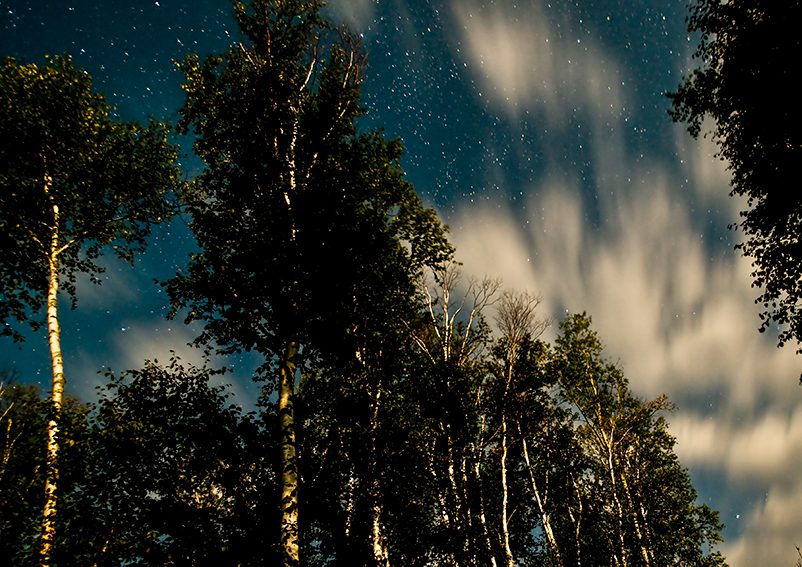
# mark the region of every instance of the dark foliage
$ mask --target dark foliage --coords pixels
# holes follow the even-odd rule
[[[775,2],[764,0],[744,0],[729,2],[714,0],[697,0],[692,6],[687,26],[699,41],[694,57],[697,66],[670,97],[674,106],[671,115],[676,121],[687,122],[690,133],[697,137],[706,116],[714,121],[713,136],[719,146],[720,156],[727,161],[732,175],[732,193],[746,198],[747,207],[737,225],[747,238],[737,247],[754,260],[753,283],[762,290],[756,302],[762,305],[761,332],[774,323],[780,328],[779,345],[791,341],[802,342],[802,244],[802,193],[796,190],[798,164],[802,161],[802,112],[797,100],[795,82],[802,50],[797,24],[802,14],[802,1]]]

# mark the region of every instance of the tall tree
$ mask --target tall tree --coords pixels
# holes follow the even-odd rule
[[[281,446],[281,539],[285,565],[299,564],[299,481],[297,427],[294,406],[295,384],[303,367],[318,356],[346,355],[357,362],[367,354],[357,339],[362,334],[366,302],[376,296],[363,290],[380,282],[387,294],[397,289],[384,268],[382,254],[392,251],[392,260],[414,272],[423,263],[443,258],[451,252],[435,214],[424,208],[400,170],[401,144],[387,141],[377,132],[357,133],[354,120],[363,113],[359,100],[364,58],[354,37],[329,30],[317,0],[257,0],[235,3],[235,14],[245,39],[221,55],[209,56],[203,63],[194,55],[183,61],[187,97],[179,127],[196,135],[195,150],[207,166],[194,184],[194,197],[187,205],[201,251],[193,256],[187,270],[166,284],[176,309],[187,308],[187,321],[206,321],[199,343],[215,341],[223,352],[255,350],[265,358],[262,375],[273,376],[266,389],[277,393]]]
[[[30,323],[36,329],[42,325],[38,315],[45,307],[52,368],[51,416],[48,423],[47,466],[42,532],[41,563],[49,563],[54,540],[58,482],[59,420],[65,383],[58,311],[58,291],[65,290],[75,306],[77,273],[87,273],[94,282],[102,269],[96,261],[104,248],[110,247],[119,258],[130,261],[143,249],[152,225],[169,217],[172,209],[165,195],[178,185],[177,151],[167,140],[167,128],[153,121],[147,126],[116,121],[106,100],[94,90],[89,74],[74,67],[69,57],[53,57],[44,66],[20,64],[7,57],[0,68],[0,247],[4,251],[0,259],[0,322],[4,323],[0,333],[20,339],[23,335],[9,323]]]
[[[802,49],[796,24],[802,16],[802,1],[771,2],[766,0],[743,0],[727,2],[716,0],[696,0],[691,6],[688,28],[699,40],[694,56],[696,67],[683,81],[677,92],[668,95],[673,103],[671,115],[675,121],[687,122],[690,133],[695,137],[700,134],[705,116],[714,120],[713,139],[718,142],[720,156],[727,161],[732,177],[732,193],[746,198],[748,209],[741,213],[742,220],[735,225],[745,232],[746,240],[737,247],[754,259],[753,283],[762,290],[756,302],[762,304],[761,332],[775,322],[780,328],[779,345],[794,340],[802,353],[802,248],[798,242],[802,227],[802,196],[793,188],[797,181],[797,168],[802,158],[802,115],[793,86]]]
[[[411,326],[412,337],[421,353],[417,381],[426,387],[417,386],[414,395],[422,418],[421,439],[428,451],[425,466],[433,488],[428,498],[433,511],[434,555],[444,563],[460,565],[487,564],[495,566],[499,560],[498,538],[487,513],[486,475],[483,467],[490,438],[494,436],[488,422],[488,377],[485,356],[490,343],[490,331],[483,312],[494,302],[500,281],[488,278],[464,284],[457,262],[448,262],[428,271],[421,282],[422,314]]]
[[[543,333],[548,325],[548,321],[537,319],[536,310],[541,298],[524,293],[516,293],[507,291],[501,297],[496,318],[501,337],[498,343],[497,354],[500,364],[496,365],[495,373],[499,388],[497,417],[500,442],[500,454],[501,516],[500,523],[505,563],[508,567],[512,567],[515,563],[510,540],[510,478],[508,473],[511,464],[510,451],[515,435],[515,421],[520,418],[513,409],[515,398],[520,397],[523,392],[515,383],[520,370],[519,363],[526,361],[527,347]],[[542,528],[547,537],[557,565],[562,565],[559,549],[554,538],[551,523],[540,498],[539,491],[535,490],[538,502]],[[529,460],[526,439],[521,437],[520,443],[527,461]],[[532,394],[537,392],[537,388],[529,388],[528,393]],[[536,488],[534,482],[531,487]]]

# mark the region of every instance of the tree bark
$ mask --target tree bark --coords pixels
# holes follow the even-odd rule
[[[558,567],[562,567],[563,563],[562,558],[551,523],[550,515],[546,509],[546,496],[542,497],[538,488],[533,469],[529,458],[528,445],[519,425],[519,432],[522,442],[522,447],[524,459],[529,474],[531,487],[533,491],[543,527],[544,532],[547,536],[547,540],[554,556],[554,561]]]
[[[48,338],[51,358],[52,380],[50,418],[47,425],[47,440],[45,488],[39,563],[42,567],[50,564],[56,536],[57,494],[59,475],[58,457],[59,451],[59,427],[65,379],[60,341],[60,327],[58,317],[59,262],[60,245],[59,228],[59,207],[53,203],[53,225],[51,231],[51,239],[48,259],[49,269],[49,278],[47,300],[47,312]],[[50,175],[45,175],[45,193],[49,193],[51,181]]]
[[[283,563],[286,567],[298,567],[300,563],[299,548],[298,505],[298,471],[296,433],[296,426],[294,412],[294,385],[297,361],[298,341],[293,339],[287,343],[280,367],[278,406],[281,440],[281,544]]]
[[[502,520],[501,524],[502,532],[502,539],[504,547],[505,561],[507,567],[514,567],[514,557],[510,545],[509,528],[508,505],[507,459],[508,453],[508,444],[507,423],[506,416],[502,414],[501,431],[501,445],[502,449],[501,458],[501,467],[502,505]]]
[[[389,553],[386,544],[383,526],[383,507],[381,501],[381,489],[378,471],[378,453],[377,440],[379,420],[380,400],[382,391],[381,383],[377,383],[375,394],[371,394],[371,426],[370,433],[371,465],[372,471],[370,483],[371,511],[371,536],[373,560],[377,567],[390,567]]]
[[[479,458],[474,461],[474,467],[473,471],[477,484],[477,489],[479,497],[480,513],[479,518],[482,529],[482,533],[484,537],[485,548],[488,555],[491,567],[497,567],[497,563],[493,547],[491,540],[486,518],[482,488],[482,483]]]

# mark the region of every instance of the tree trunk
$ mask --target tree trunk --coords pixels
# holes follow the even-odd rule
[[[638,544],[645,567],[651,567],[651,554],[646,542],[644,534],[639,521],[637,509],[633,500],[626,476],[626,472],[620,472],[619,475],[621,479],[622,486],[626,495]]]
[[[502,414],[501,429],[501,445],[502,449],[501,458],[501,467],[502,505],[502,520],[501,524],[502,532],[502,539],[504,547],[505,561],[507,567],[514,567],[514,560],[510,544],[509,532],[508,503],[507,461],[508,451],[508,442],[507,423],[506,416]]]
[[[371,531],[372,551],[374,563],[377,567],[389,567],[390,563],[388,550],[386,545],[382,519],[383,513],[383,507],[381,501],[381,489],[378,471],[378,459],[377,434],[379,422],[380,399],[382,391],[380,382],[376,386],[375,394],[371,396],[371,427],[370,431],[371,469],[370,492],[371,504]]]
[[[577,567],[581,567],[582,549],[580,536],[581,534],[581,527],[583,508],[582,497],[582,493],[573,475],[571,475],[571,485],[574,491],[577,504],[577,512],[575,516],[571,506],[568,506],[568,512],[570,520],[574,528],[574,544],[576,556],[575,560],[575,564]]]
[[[65,380],[60,339],[60,327],[58,318],[59,256],[60,251],[59,228],[59,207],[53,204],[53,223],[48,261],[49,265],[49,281],[47,299],[48,338],[51,357],[52,379],[50,418],[47,425],[47,443],[45,485],[45,494],[42,521],[41,545],[39,553],[39,565],[44,566],[50,565],[56,536],[57,495],[59,472],[58,462],[59,444],[58,434]],[[45,192],[49,193],[51,178],[45,175]]]
[[[531,486],[534,494],[544,532],[554,557],[555,564],[559,567],[562,567],[563,563],[562,559],[550,519],[550,515],[546,509],[546,496],[542,497],[538,488],[533,469],[530,461],[527,442],[522,433],[519,425],[519,433],[522,441],[522,445],[524,460],[529,474]]]
[[[484,500],[480,467],[480,462],[478,458],[474,462],[474,467],[473,471],[477,484],[477,489],[479,497],[479,503],[480,509],[479,518],[482,530],[486,552],[488,553],[489,560],[491,567],[496,567],[497,565],[495,554],[491,540],[489,530],[487,524],[484,504]]]
[[[618,493],[616,478],[616,472],[613,453],[612,440],[607,441],[605,436],[607,454],[607,464],[611,485],[611,490],[615,506],[616,514],[618,537],[620,548],[620,562],[623,567],[627,567],[628,563],[628,550],[625,542],[624,531],[624,511]]]
[[[287,343],[280,367],[278,405],[281,439],[281,543],[283,563],[286,567],[296,567],[300,564],[299,549],[298,506],[298,470],[294,407],[294,387],[298,346],[297,340],[293,339]]]

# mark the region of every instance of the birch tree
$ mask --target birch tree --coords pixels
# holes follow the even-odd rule
[[[299,522],[300,485],[295,388],[304,371],[318,356],[343,356],[359,360],[362,320],[354,314],[365,313],[362,291],[378,268],[376,256],[367,253],[372,247],[381,252],[391,250],[413,270],[426,258],[449,253],[436,214],[424,208],[400,169],[401,144],[387,141],[378,132],[358,133],[354,120],[364,113],[359,100],[365,59],[356,38],[330,30],[320,13],[321,2],[310,0],[235,2],[235,14],[244,38],[221,55],[188,57],[181,65],[187,97],[179,127],[196,135],[195,150],[206,166],[194,184],[193,198],[186,203],[201,251],[193,256],[187,269],[166,285],[176,310],[186,309],[186,321],[203,320],[206,327],[197,342],[217,345],[224,352],[254,350],[265,358],[259,376],[267,377],[266,394],[275,393],[280,424],[281,498],[281,562],[293,566],[300,563]],[[385,280],[386,292],[391,293],[394,285]]]
[[[426,467],[434,487],[432,496],[438,529],[443,533],[438,537],[439,553],[446,563],[460,565],[485,564],[497,565],[498,548],[495,527],[490,525],[485,502],[483,461],[490,435],[487,414],[487,371],[484,358],[490,345],[490,330],[485,319],[487,308],[495,302],[500,280],[489,278],[464,280],[457,263],[450,261],[428,270],[420,283],[421,315],[410,328],[411,335],[421,354],[421,366],[417,394],[425,431],[423,442],[428,446]]]
[[[716,514],[706,506],[695,504],[696,495],[687,473],[680,465],[673,451],[674,439],[668,434],[666,421],[658,414],[671,410],[673,406],[664,395],[646,403],[633,395],[621,369],[603,358],[601,342],[590,326],[590,319],[584,315],[573,315],[564,321],[556,344],[553,370],[560,386],[560,396],[575,415],[577,437],[589,466],[582,486],[589,491],[584,500],[597,525],[608,533],[606,550],[600,554],[601,546],[586,555],[596,563],[603,562],[618,566],[691,564],[723,565],[723,557],[711,548],[720,538],[721,525]],[[593,534],[585,533],[588,541],[600,541]]]
[[[500,444],[501,528],[505,562],[508,567],[512,567],[515,563],[510,541],[510,496],[509,477],[510,445],[514,442],[520,443],[520,447],[530,474],[530,482],[537,504],[542,527],[557,565],[563,564],[543,497],[532,474],[531,463],[526,439],[515,435],[516,423],[520,433],[520,415],[513,409],[515,398],[537,393],[538,385],[516,384],[521,381],[519,363],[527,360],[528,348],[548,327],[549,321],[537,317],[536,311],[541,299],[526,293],[507,292],[501,295],[496,320],[501,335],[496,352],[500,362],[496,370],[496,377],[501,386],[498,415]]]
[[[40,561],[44,566],[50,562],[55,538],[58,487],[59,419],[66,380],[60,338],[59,291],[66,292],[75,307],[77,274],[86,273],[96,284],[102,269],[97,261],[104,248],[130,262],[144,247],[152,226],[169,218],[173,209],[166,195],[179,185],[175,149],[167,140],[167,128],[153,121],[147,126],[116,121],[106,100],[94,90],[89,74],[74,67],[69,57],[53,57],[45,65],[21,64],[7,57],[0,68],[0,246],[3,252],[0,262],[0,320],[4,324],[0,333],[22,339],[18,324],[29,323],[35,330],[42,326],[41,314],[44,310],[52,369],[51,414],[48,424],[47,459]]]

